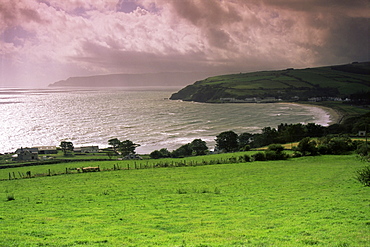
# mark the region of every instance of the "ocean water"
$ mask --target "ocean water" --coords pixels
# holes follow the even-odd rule
[[[75,147],[90,145],[97,145],[102,148],[108,146],[108,139],[117,138],[122,141],[127,139],[141,145],[136,151],[141,154],[148,153],[156,149],[165,148],[172,150],[195,139],[200,138],[205,141],[212,150],[216,135],[224,131],[232,130],[239,134],[245,132],[255,133],[260,132],[263,127],[276,127],[281,123],[315,123],[327,126],[330,121],[330,116],[325,110],[315,107],[281,103],[276,104],[234,104],[230,103],[220,104],[212,104],[177,101],[167,99],[180,88],[121,88],[99,89],[9,89],[0,89],[0,153],[15,151],[17,148],[37,146],[59,146],[60,142],[65,140],[72,141]]]

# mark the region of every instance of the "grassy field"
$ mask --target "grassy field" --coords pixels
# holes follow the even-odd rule
[[[329,156],[296,158],[285,161],[277,161],[185,167],[109,171],[0,181],[0,246],[311,246],[370,246],[370,189],[361,185],[354,177],[354,172],[366,164],[351,156]],[[81,163],[53,165],[50,169],[65,169],[65,165],[82,166],[95,163]],[[1,169],[2,175],[24,168]],[[46,165],[32,168],[45,170]],[[113,163],[106,163],[107,167]]]

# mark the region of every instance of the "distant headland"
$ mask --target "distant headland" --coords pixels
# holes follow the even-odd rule
[[[161,73],[131,74],[116,74],[100,75],[80,77],[71,77],[65,80],[58,81],[49,85],[49,87],[133,87],[156,86],[178,86],[182,87],[190,84],[197,80],[205,78],[211,75],[210,73],[198,72],[193,72],[189,73],[185,72],[163,72]]]

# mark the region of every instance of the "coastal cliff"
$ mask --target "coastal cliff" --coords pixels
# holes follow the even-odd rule
[[[289,68],[284,70],[274,71],[266,71],[225,75],[210,77],[187,86],[171,96],[170,99],[174,100],[178,100],[215,103],[220,102],[264,102],[287,101],[299,101],[339,100],[344,100],[352,95],[359,93],[370,92],[370,62],[365,62],[359,63],[355,62],[350,64],[323,67],[300,69]]]

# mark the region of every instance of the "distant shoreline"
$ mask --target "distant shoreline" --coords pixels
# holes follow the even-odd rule
[[[334,109],[330,107],[315,104],[303,103],[295,103],[301,105],[306,105],[319,108],[324,110],[325,111],[329,114],[330,118],[329,118],[330,120],[328,124],[331,125],[336,124],[340,124],[344,116],[344,115],[337,110]]]
[[[276,104],[293,104],[297,105],[306,106],[317,108],[324,110],[329,116],[329,122],[327,123],[328,125],[339,124],[343,118],[343,114],[332,108],[325,106],[312,104],[299,102],[300,103],[292,102],[280,102]]]

